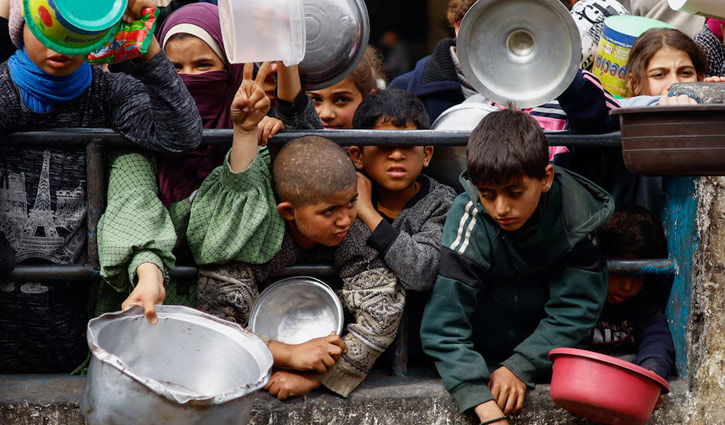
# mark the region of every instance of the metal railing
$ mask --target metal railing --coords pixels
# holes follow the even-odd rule
[[[64,279],[90,280],[99,278],[99,264],[97,248],[97,223],[105,207],[105,174],[104,151],[138,147],[111,130],[103,129],[56,129],[9,134],[3,141],[6,145],[30,148],[52,147],[57,149],[86,150],[87,191],[88,213],[87,217],[88,233],[88,264],[76,265],[18,265],[11,275],[11,281],[59,280]],[[403,131],[357,130],[318,130],[314,131],[283,131],[269,141],[271,146],[280,146],[296,138],[312,134],[329,138],[342,145],[432,145],[438,147],[466,146],[469,132],[459,132],[425,130]],[[674,258],[630,261],[619,260],[607,262],[611,272],[641,275],[677,275],[678,266]],[[549,132],[546,137],[551,146],[620,147],[620,133],[589,135],[564,132]],[[393,375],[404,376],[407,372],[407,336],[409,331],[404,318],[395,344]],[[321,277],[337,277],[337,270],[329,265],[296,265],[283,270],[278,276],[310,275]],[[231,146],[233,130],[204,130],[203,144],[225,144]],[[170,271],[171,279],[192,280],[197,277],[198,268],[191,266],[180,266]]]

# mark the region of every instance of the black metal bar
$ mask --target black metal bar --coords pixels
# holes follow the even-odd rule
[[[270,145],[282,145],[294,139],[307,135],[316,135],[326,137],[344,145],[382,145],[386,144],[407,145],[465,146],[470,132],[456,131],[416,130],[309,130],[289,130],[281,132],[270,140]],[[14,133],[6,136],[3,141],[6,145],[32,147],[52,146],[56,147],[82,147],[89,142],[100,140],[103,147],[130,147],[135,145],[110,129],[74,128]],[[547,138],[551,146],[563,145],[570,146],[617,147],[621,145],[619,132],[596,135],[581,134],[566,132],[547,132]],[[204,131],[203,144],[232,144],[232,129],[210,129]]]
[[[88,265],[19,265],[11,274],[11,281],[19,281],[57,279],[80,279],[87,280],[94,279],[99,276],[99,270]],[[643,275],[674,275],[677,271],[677,265],[673,259],[656,259],[654,260],[614,260],[608,262],[609,271],[613,273],[619,273]],[[299,265],[287,267],[273,277],[285,277],[307,275],[318,277],[338,277],[338,271],[334,266],[319,264]],[[193,266],[179,266],[169,271],[172,279],[192,280],[198,277],[198,268]]]
[[[105,173],[104,160],[99,139],[88,143],[86,150],[86,167],[87,181],[86,185],[87,193],[87,219],[88,241],[87,245],[88,261],[90,266],[95,269],[99,269],[97,230],[98,221],[103,213],[105,206],[105,188],[104,181]]]
[[[647,259],[643,260],[613,260],[606,262],[610,273],[616,273],[638,275],[675,275],[678,270],[675,260],[671,259]]]
[[[11,272],[10,281],[17,282],[21,282],[47,280],[93,280],[99,276],[98,270],[93,268],[88,265],[19,265]]]

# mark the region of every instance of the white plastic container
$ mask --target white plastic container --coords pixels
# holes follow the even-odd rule
[[[695,15],[699,15],[709,17],[720,19],[725,19],[725,0],[669,0],[669,5],[671,9]]]
[[[306,40],[303,0],[219,0],[218,4],[222,36],[229,62],[235,64],[252,62],[275,61],[281,60],[288,66],[299,64],[304,59]]]

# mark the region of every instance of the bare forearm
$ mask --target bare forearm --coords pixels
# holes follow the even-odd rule
[[[289,102],[293,102],[302,89],[299,74],[298,66],[294,65],[289,67],[285,66],[280,61],[277,66],[279,67],[277,72],[278,78],[277,97],[282,100]]]
[[[251,131],[248,132],[241,129],[237,126],[235,126],[233,136],[233,144],[229,158],[230,167],[235,174],[247,169],[254,160],[258,152],[257,143],[257,138],[258,130],[256,127]]]

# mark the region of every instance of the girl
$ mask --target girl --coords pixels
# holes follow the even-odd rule
[[[305,129],[351,129],[353,116],[363,99],[375,92],[381,82],[384,86],[382,66],[377,50],[368,45],[362,60],[349,76],[340,82],[330,87],[305,93],[297,88],[301,87],[299,76],[295,69],[286,69],[282,65],[278,77],[278,97],[276,114],[287,127]],[[293,94],[294,102],[285,102],[281,92]]]
[[[154,304],[162,302],[166,295],[163,283],[169,279],[167,273],[174,265],[176,259],[171,250],[177,245],[176,255],[189,259],[185,244],[177,244],[177,234],[182,234],[190,206],[190,198],[213,169],[222,163],[227,148],[219,145],[209,145],[195,151],[180,155],[156,157],[156,166],[151,157],[136,152],[116,154],[110,162],[107,210],[99,223],[99,252],[102,276],[115,291],[103,284],[101,301],[96,308],[96,314],[137,304],[143,306],[150,321],[155,322]],[[204,128],[232,128],[230,109],[234,95],[243,78],[243,65],[234,65],[227,62],[221,32],[217,6],[206,3],[197,3],[180,8],[169,16],[159,33],[163,47],[194,100],[203,120]],[[259,124],[267,138],[283,128],[281,122],[268,118]],[[181,296],[184,290],[174,291],[173,303],[190,304],[193,296]],[[128,295],[129,282],[138,280],[133,291]]]
[[[659,104],[696,103],[691,99],[682,97],[676,98],[667,97],[671,85],[675,83],[703,81],[707,70],[707,59],[705,55],[695,42],[688,36],[680,31],[672,29],[660,28],[647,31],[637,39],[630,52],[628,60],[627,81],[629,89],[636,98],[619,102],[624,108],[638,105],[643,106],[642,102],[651,103],[653,99],[636,99],[637,96],[664,96],[659,100]]]

